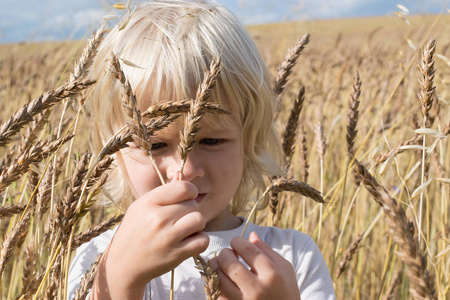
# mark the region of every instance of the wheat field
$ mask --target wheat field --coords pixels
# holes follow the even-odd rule
[[[312,236],[323,253],[331,274],[338,299],[448,299],[450,292],[449,200],[450,195],[450,16],[411,16],[409,25],[399,18],[392,17],[272,24],[248,27],[273,75],[275,89],[278,95],[275,107],[277,114],[276,120],[289,166],[286,177],[305,183],[322,193],[324,204],[311,201],[303,194],[293,193],[292,180],[287,192],[280,188],[267,209],[258,212],[251,217],[258,224],[297,229]],[[112,153],[124,145],[119,141],[97,158],[90,153],[88,144],[89,114],[83,107],[89,99],[89,86],[95,86],[86,72],[95,43],[95,39],[54,43],[0,45],[0,144],[2,153],[0,167],[0,229],[2,240],[0,259],[0,299],[64,299],[67,274],[71,255],[77,247],[120,222],[123,213],[118,207],[101,205],[101,189],[109,173]],[[89,273],[76,299],[84,299],[93,275]],[[251,206],[241,214],[249,216]]]

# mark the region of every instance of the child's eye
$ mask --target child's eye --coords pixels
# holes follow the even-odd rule
[[[200,144],[213,145],[219,144],[222,140],[223,139],[209,138],[204,138],[200,140]]]
[[[151,150],[156,150],[160,149],[166,145],[165,143],[160,142],[158,143],[152,143],[151,148]]]

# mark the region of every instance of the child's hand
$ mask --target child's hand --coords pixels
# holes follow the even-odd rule
[[[169,271],[191,256],[201,253],[206,249],[209,243],[209,237],[202,231],[206,224],[202,215],[198,210],[198,205],[195,199],[198,193],[196,186],[188,181],[174,181],[164,185],[160,186],[150,191],[132,203],[127,212],[110,245],[102,268],[99,268],[98,285],[102,287],[107,286],[109,295],[114,295],[113,299],[139,299],[134,297],[143,293],[146,284],[152,279]]]
[[[222,250],[219,255],[211,260],[212,267],[219,269],[217,270],[220,280],[221,299],[226,299],[233,300],[244,299],[248,300],[252,299],[257,300],[267,299],[300,300],[300,293],[297,284],[295,273],[291,264],[260,239],[256,233],[252,232],[249,237],[249,241],[239,237],[234,238],[231,242],[231,246],[233,250],[227,249]],[[239,261],[237,256],[239,256],[250,266],[250,270]]]

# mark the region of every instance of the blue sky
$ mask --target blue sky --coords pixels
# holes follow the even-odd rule
[[[93,24],[100,24],[104,15],[118,14],[119,12],[110,6],[117,2],[126,2],[126,0],[0,0],[0,43],[10,43],[28,41],[78,39],[90,34]],[[447,1],[443,0],[215,0],[222,3],[237,15],[245,25],[278,22],[290,20],[303,20],[358,17],[390,15],[399,10],[396,5],[401,4],[408,8],[411,14],[438,13]]]

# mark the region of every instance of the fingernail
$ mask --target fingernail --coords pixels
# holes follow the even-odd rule
[[[254,242],[259,241],[261,240],[257,233],[254,231],[252,231],[249,236],[249,241]]]
[[[178,181],[179,181],[181,176],[182,179],[182,175],[180,176],[180,171],[177,171],[174,175],[172,179],[171,178],[171,182]]]

